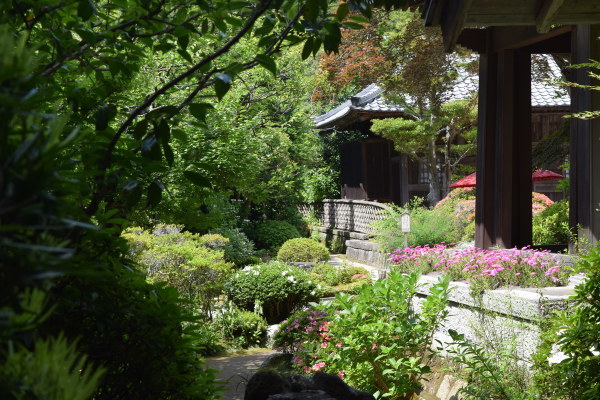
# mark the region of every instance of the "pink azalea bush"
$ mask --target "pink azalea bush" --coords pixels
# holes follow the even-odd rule
[[[490,289],[510,285],[528,287],[560,286],[565,284],[567,271],[556,255],[552,255],[547,251],[535,251],[526,247],[521,249],[499,249],[485,250],[477,248],[459,249],[452,248],[445,244],[437,244],[433,246],[428,245],[411,247],[394,251],[390,259],[398,270],[404,273],[417,270],[422,273],[439,272],[449,276],[454,280],[465,280],[471,283],[476,283],[480,289]]]

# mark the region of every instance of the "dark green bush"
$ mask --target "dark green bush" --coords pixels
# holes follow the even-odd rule
[[[549,206],[534,216],[532,225],[533,243],[539,245],[562,244],[567,244],[572,238],[572,234],[569,227],[569,204],[568,199],[564,199]]]
[[[260,315],[251,311],[241,310],[235,306],[231,305],[215,318],[214,323],[215,327],[220,331],[225,340],[232,342],[237,346],[245,349],[251,347],[261,347],[265,345],[267,341],[267,330],[268,326],[266,320]]]
[[[302,269],[279,262],[271,262],[259,265],[248,266],[233,275],[225,284],[225,288],[228,298],[241,309],[253,311],[258,305],[269,324],[277,323],[285,319],[294,311],[319,298],[320,294],[320,287],[310,279],[309,274]]]
[[[266,221],[259,224],[258,225],[255,232],[257,244],[260,248],[269,250],[272,254],[276,254],[282,244],[291,239],[301,237],[301,235],[296,227],[285,221]]]
[[[211,231],[211,233],[218,234],[228,239],[228,242],[222,248],[226,260],[234,263],[238,267],[248,265],[255,255],[254,244],[240,229],[234,228],[219,228]]]
[[[306,238],[295,238],[287,241],[282,245],[277,254],[278,261],[287,262],[312,262],[327,261],[329,258],[329,252],[324,245],[312,239]]]

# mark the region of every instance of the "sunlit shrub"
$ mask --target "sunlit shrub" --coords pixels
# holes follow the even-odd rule
[[[230,277],[226,283],[225,288],[228,298],[242,309],[252,311],[259,308],[269,324],[277,323],[285,319],[294,311],[319,298],[321,286],[311,280],[307,272],[299,268],[280,262],[270,262],[261,265],[247,266]]]
[[[564,199],[549,206],[533,217],[532,229],[533,239],[533,243],[538,245],[561,244],[565,244],[574,239],[569,226],[569,204],[568,199]]]
[[[215,317],[214,324],[215,328],[219,330],[225,340],[232,342],[235,346],[240,347],[245,349],[251,347],[260,347],[265,345],[267,340],[267,323],[264,317],[252,311],[241,310],[230,303],[230,305],[224,309]]]
[[[287,262],[312,262],[327,261],[329,258],[329,252],[324,245],[309,238],[295,238],[287,241],[282,245],[277,254],[278,261]]]

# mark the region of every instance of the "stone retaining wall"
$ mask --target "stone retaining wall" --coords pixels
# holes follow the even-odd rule
[[[444,323],[443,327],[435,333],[435,338],[443,343],[451,342],[448,330],[453,329],[459,333],[464,334],[466,339],[478,343],[501,343],[505,341],[513,341],[515,345],[515,354],[522,361],[529,362],[539,343],[541,334],[540,323],[546,319],[555,310],[568,308],[568,297],[574,294],[573,286],[564,287],[532,288],[519,288],[486,290],[480,298],[475,298],[471,295],[469,285],[464,282],[451,282],[449,314]],[[428,275],[421,278],[422,287],[419,291],[420,301],[424,300],[428,294],[430,286],[437,281],[438,277]]]

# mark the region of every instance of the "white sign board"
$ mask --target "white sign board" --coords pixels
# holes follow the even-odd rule
[[[403,213],[401,216],[401,232],[407,233],[410,232],[410,215],[407,213]]]

